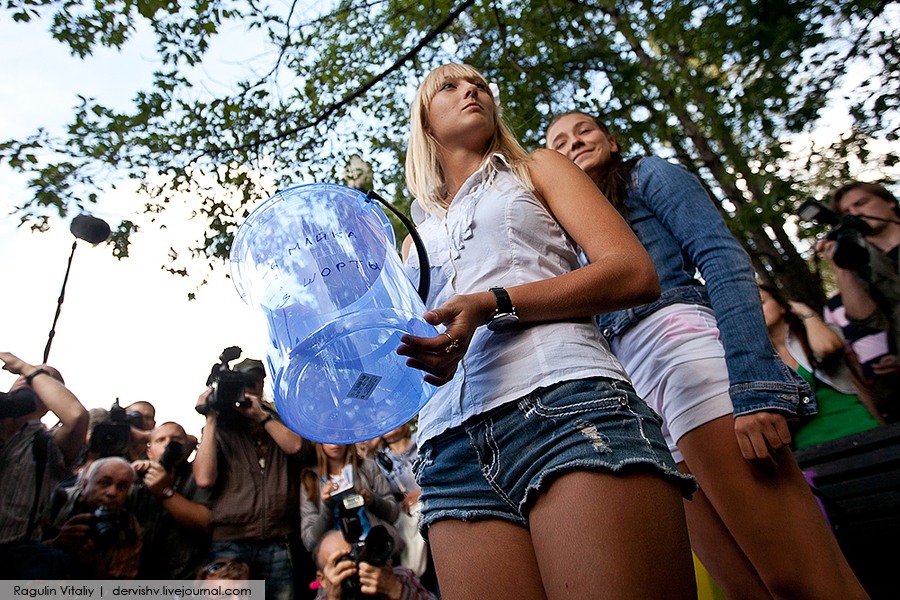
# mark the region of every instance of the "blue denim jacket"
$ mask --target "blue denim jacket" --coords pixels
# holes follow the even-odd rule
[[[599,316],[599,323],[604,336],[610,340],[656,310],[674,303],[693,303],[711,307],[715,313],[725,352],[735,416],[766,410],[775,410],[799,416],[812,416],[818,411],[810,387],[780,360],[770,342],[762,313],[758,290],[749,258],[732,235],[700,182],[684,168],[657,157],[646,157],[633,168],[626,201],[627,216],[633,230],[648,252],[656,267],[661,286],[661,297],[653,303]],[[698,270],[706,286],[695,277]]]

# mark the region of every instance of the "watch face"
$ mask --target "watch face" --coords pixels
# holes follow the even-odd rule
[[[511,330],[518,325],[519,319],[517,315],[513,313],[505,313],[494,316],[487,325],[488,329],[492,331],[499,332]]]

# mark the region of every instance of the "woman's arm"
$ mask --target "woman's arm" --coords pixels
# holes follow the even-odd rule
[[[367,503],[366,508],[374,515],[389,523],[395,523],[400,515],[400,506],[394,497],[387,479],[375,462],[369,459],[363,459],[359,467],[364,476],[364,483],[368,485]]]
[[[320,539],[329,529],[333,528],[335,524],[332,511],[333,503],[329,502],[317,502],[307,496],[306,490],[301,488],[300,493],[300,519],[301,540],[307,550],[312,552]]]
[[[792,313],[800,319],[805,329],[810,349],[817,360],[822,361],[843,351],[845,345],[841,336],[825,322],[815,310],[803,303],[795,301],[788,301]]]
[[[529,323],[587,318],[605,312],[652,301],[659,296],[659,283],[652,261],[627,224],[583,171],[565,157],[551,150],[538,150],[531,157],[529,167],[536,194],[565,230],[589,257],[591,264],[562,275],[544,280],[507,288],[521,323]],[[472,338],[476,328],[488,322],[497,307],[493,293],[486,291],[453,297],[440,307],[425,313],[424,318],[433,325],[446,324],[447,333],[432,338],[402,337],[398,353],[410,357],[406,365],[428,372],[424,379],[435,385],[442,385],[451,379]],[[449,337],[458,343],[448,352]]]

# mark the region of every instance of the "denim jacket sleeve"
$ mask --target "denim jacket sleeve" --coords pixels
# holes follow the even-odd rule
[[[633,183],[661,224],[675,239],[699,271],[704,280],[719,327],[729,373],[730,393],[735,416],[766,410],[775,410],[794,415],[812,415],[816,413],[816,405],[809,386],[778,357],[768,337],[751,264],[748,257],[729,230],[712,201],[696,177],[683,168],[656,157],[647,157],[636,168],[636,179]]]

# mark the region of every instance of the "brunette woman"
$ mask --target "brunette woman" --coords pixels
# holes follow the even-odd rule
[[[696,176],[658,157],[623,160],[616,138],[600,121],[577,111],[557,117],[547,129],[546,146],[570,158],[621,211],[652,258],[663,290],[657,302],[601,316],[601,330],[633,381],[636,389],[662,417],[667,441],[681,471],[695,475],[701,490],[685,506],[693,550],[729,598],[866,598],[827,525],[791,452],[787,418],[815,414],[815,404],[808,386],[778,358],[769,342],[749,259],[732,236]]]
[[[818,403],[818,415],[792,426],[794,448],[800,449],[878,427],[880,423],[861,401],[850,370],[844,361],[844,341],[840,335],[824,322],[818,313],[806,304],[787,300],[780,290],[770,285],[760,285],[760,295],[766,326],[773,345],[785,363],[796,371],[814,388]]]
[[[400,513],[400,505],[391,492],[389,483],[373,459],[360,459],[353,445],[327,444],[316,443],[317,466],[304,469],[301,474],[300,510],[301,516],[301,539],[306,549],[312,553],[326,531],[339,528],[339,502],[348,494],[354,493],[363,496],[364,510],[360,518],[364,529],[378,525],[384,525],[394,539],[394,552],[398,557],[403,548],[402,538],[393,526]]]

